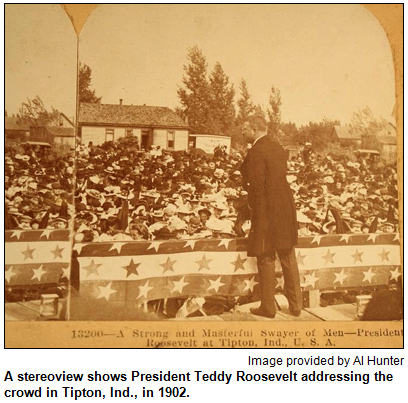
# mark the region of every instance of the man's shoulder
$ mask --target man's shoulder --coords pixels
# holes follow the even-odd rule
[[[272,152],[278,152],[284,150],[282,146],[277,142],[270,137],[272,136],[267,135],[259,139],[255,144],[252,149],[255,151],[260,152],[265,152],[267,149],[267,154],[269,154]]]

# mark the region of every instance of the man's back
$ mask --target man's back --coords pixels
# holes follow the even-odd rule
[[[249,206],[252,210],[252,226],[248,252],[251,257],[273,250],[292,248],[297,242],[297,223],[295,205],[292,192],[286,179],[287,167],[287,155],[285,150],[267,135],[258,139],[249,151],[241,169],[248,196]]]

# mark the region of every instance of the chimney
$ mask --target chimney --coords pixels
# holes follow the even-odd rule
[[[119,99],[119,103],[120,101],[119,105],[122,105],[123,101],[123,99]]]

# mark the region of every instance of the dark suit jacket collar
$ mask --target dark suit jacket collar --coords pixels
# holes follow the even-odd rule
[[[262,147],[264,147],[266,143],[270,141],[270,137],[267,135],[260,137],[256,142],[251,148],[251,150],[255,148]]]

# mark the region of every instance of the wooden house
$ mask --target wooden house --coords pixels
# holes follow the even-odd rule
[[[342,145],[346,146],[350,146],[352,145],[360,147],[361,145],[361,135],[353,132],[349,130],[350,129],[346,126],[334,125],[331,133],[331,137],[332,141],[338,142]]]
[[[172,150],[188,150],[188,124],[170,108],[166,107],[131,105],[123,105],[121,99],[119,104],[80,103],[78,123],[80,137],[83,144],[88,145],[90,141],[95,145],[99,145],[109,141],[116,141],[121,138],[128,137],[132,137],[137,138],[140,149],[148,150],[152,146],[159,146],[163,149]]]

